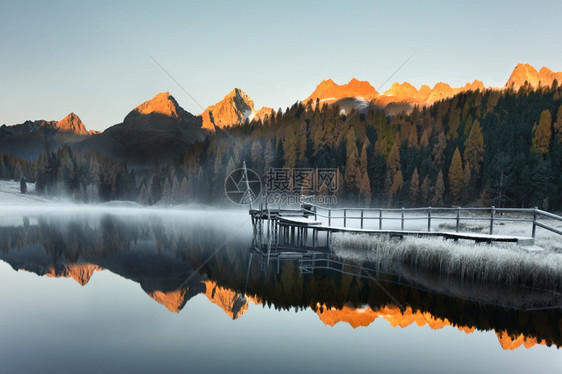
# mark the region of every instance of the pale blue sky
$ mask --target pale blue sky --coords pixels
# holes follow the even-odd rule
[[[0,124],[20,123],[27,119],[60,119],[72,111],[79,115],[89,129],[101,130],[122,120],[132,108],[162,91],[169,91],[187,111],[197,114],[202,110],[148,57],[149,52],[205,107],[218,101],[235,87],[241,88],[254,99],[256,106],[286,107],[310,94],[321,80],[331,78],[338,83],[344,83],[353,77],[370,81],[380,92],[383,81],[413,52],[415,56],[381,90],[387,90],[393,81],[408,81],[417,86],[443,81],[457,87],[475,79],[483,80],[486,86],[503,86],[518,61],[562,71],[562,52],[561,1],[474,1],[461,3],[450,1],[287,1],[268,4],[264,1],[133,1],[116,4],[112,1],[83,2],[79,1],[0,1]]]

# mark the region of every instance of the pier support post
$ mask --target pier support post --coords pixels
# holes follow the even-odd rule
[[[404,231],[404,219],[405,209],[406,208],[402,207],[401,214],[401,231]]]
[[[537,212],[538,208],[536,205],[533,209],[533,217],[532,234],[532,238],[535,239],[536,231],[536,230]]]
[[[460,226],[460,208],[461,210],[460,206],[458,207],[457,207],[456,224],[456,232],[459,232]]]
[[[382,209],[379,209],[379,230],[382,230]]]
[[[346,225],[347,217],[346,218],[347,209],[344,208],[343,213],[344,213],[343,216],[343,223],[345,229]]]
[[[495,206],[492,206],[491,208],[490,223],[490,227],[489,234],[492,235],[493,235],[494,215],[495,217]]]
[[[362,230],[364,227],[364,211],[365,210],[361,209],[361,221],[360,226]]]
[[[430,205],[428,208],[428,220],[427,231],[430,232],[431,232],[431,209],[432,209]]]

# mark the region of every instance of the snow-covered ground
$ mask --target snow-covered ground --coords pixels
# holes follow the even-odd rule
[[[31,183],[27,184],[28,193],[22,194],[20,191],[20,182],[0,180],[0,209],[4,206],[24,206],[45,204],[54,202],[55,201],[35,194],[35,185]]]

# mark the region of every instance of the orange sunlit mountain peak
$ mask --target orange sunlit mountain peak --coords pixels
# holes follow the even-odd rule
[[[513,71],[506,84],[506,87],[511,88],[518,89],[526,83],[526,82],[535,88],[539,86],[551,86],[556,79],[560,84],[562,81],[562,72],[554,72],[546,67],[542,67],[539,71],[533,66],[527,63],[519,63]]]
[[[49,271],[45,276],[57,278],[62,277],[69,277],[73,278],[76,282],[83,286],[87,284],[93,275],[94,271],[99,271],[103,269],[96,265],[90,264],[67,264],[62,269],[58,270],[53,267],[49,267]]]
[[[218,286],[215,282],[209,280],[204,282],[206,287],[205,295],[210,301],[218,306],[233,320],[238,318],[246,312],[248,308],[248,298],[232,290]]]
[[[153,113],[161,114],[169,117],[178,118],[181,109],[177,102],[169,92],[163,92],[159,93],[150,100],[147,101],[134,108],[130,114],[134,113],[146,115]]]
[[[179,313],[186,303],[188,299],[188,295],[189,287],[185,287],[177,290],[167,292],[156,290],[157,291],[147,292],[150,297],[165,307],[172,312]]]
[[[271,108],[263,107],[257,111],[254,107],[254,102],[249,95],[239,88],[235,88],[230,92],[219,102],[206,108],[204,112],[200,115],[203,123],[202,128],[213,131],[217,128],[225,128],[237,125],[241,125],[247,121],[251,121],[255,119],[264,119],[266,115],[270,115],[273,111]]]
[[[361,81],[353,77],[347,84],[342,84],[340,85],[336,83],[331,79],[324,80],[318,85],[313,93],[303,102],[314,101],[318,99],[323,102],[331,103],[343,98],[351,97],[367,99],[371,99],[379,94],[372,85],[367,81]]]
[[[501,331],[496,333],[498,340],[500,344],[504,350],[513,350],[523,346],[526,348],[530,348],[536,345],[547,345],[545,340],[538,341],[535,337],[527,337],[522,334],[516,336],[512,336],[505,331]]]
[[[80,135],[88,135],[89,133],[83,123],[80,119],[75,113],[71,112],[71,113],[62,119],[63,120],[58,121],[56,126],[58,130],[75,134]]]
[[[345,306],[341,309],[335,308],[328,308],[324,305],[317,304],[316,311],[321,320],[326,324],[332,326],[340,322],[348,323],[353,328],[368,326],[375,320],[380,317],[389,322],[392,327],[407,327],[415,322],[419,326],[427,325],[433,329],[439,329],[452,324],[446,319],[442,319],[434,316],[427,312],[413,311],[411,307],[408,307],[403,310],[396,306],[390,305],[374,310],[369,307],[357,308],[350,306]],[[475,330],[473,327],[463,326],[458,326],[459,330],[469,333]]]

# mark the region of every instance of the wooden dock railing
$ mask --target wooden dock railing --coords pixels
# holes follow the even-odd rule
[[[367,228],[382,230],[384,221],[400,221],[400,228],[403,232],[407,221],[427,221],[427,232],[432,232],[432,224],[436,221],[453,221],[456,232],[461,232],[461,223],[473,221],[489,221],[489,234],[494,236],[494,226],[501,222],[523,222],[532,224],[531,237],[535,239],[537,226],[562,236],[562,230],[539,220],[546,218],[562,222],[562,217],[536,208],[498,208],[493,206],[488,208],[472,207],[474,208],[451,207],[394,208],[390,209],[384,208],[331,208],[310,204],[302,204],[303,214],[309,214],[317,220],[323,217],[327,222],[328,226],[334,226],[340,219],[344,228],[350,227],[351,222],[359,223],[360,230]],[[377,226],[369,225],[373,221],[377,222]]]

